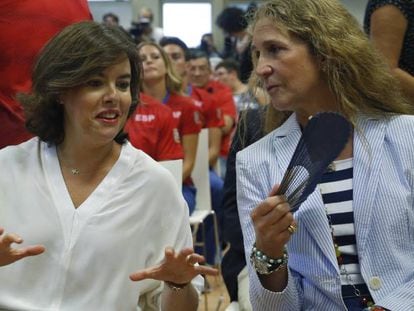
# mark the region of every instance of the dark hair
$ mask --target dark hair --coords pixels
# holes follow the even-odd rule
[[[110,66],[119,62],[120,57],[125,55],[129,60],[131,68],[131,94],[132,100],[129,115],[134,111],[138,101],[138,87],[141,70],[138,56],[135,45],[123,31],[117,27],[110,27],[91,21],[84,21],[68,26],[50,40],[42,50],[34,66],[32,77],[33,85],[31,94],[19,94],[18,97],[23,105],[26,116],[26,126],[29,131],[38,136],[41,140],[51,144],[60,144],[64,139],[64,113],[63,106],[60,102],[60,96],[66,92],[87,82],[92,76],[100,73]],[[127,135],[121,130],[114,140],[118,143],[124,143]]]
[[[109,12],[110,13],[106,13],[104,16],[103,14],[103,21],[105,21],[108,17],[113,19],[118,25],[119,23],[119,17],[113,13]]]
[[[223,10],[218,16],[216,20],[216,25],[220,28],[226,33],[231,34],[245,30],[247,27],[246,13],[241,9],[237,7],[228,7]]]
[[[240,79],[240,64],[236,60],[230,59],[225,59],[217,64],[215,68],[215,70],[216,70],[223,67],[224,68],[228,71],[232,71],[236,72],[238,78]]]
[[[188,60],[188,52],[189,48],[188,47],[182,40],[177,37],[164,37],[160,40],[159,45],[162,47],[164,47],[168,45],[176,45],[178,46],[184,51],[185,59]]]
[[[209,57],[205,51],[195,48],[190,48],[188,52],[188,60],[192,60],[200,58],[206,58],[210,65]]]

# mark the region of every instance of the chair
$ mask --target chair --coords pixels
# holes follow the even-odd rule
[[[177,159],[179,160],[175,160],[159,161],[158,163],[171,172],[175,179],[180,190],[182,186],[182,178],[183,164],[183,160],[181,159]]]
[[[194,246],[202,247],[205,257],[207,253],[206,244],[205,221],[208,217],[212,217],[213,221],[215,246],[216,250],[216,255],[218,262],[218,268],[220,268],[221,255],[221,251],[219,239],[218,226],[216,214],[212,209],[210,189],[208,149],[208,129],[202,129],[199,135],[195,164],[192,173],[192,178],[197,190],[196,197],[196,206],[194,211],[190,216],[190,223],[192,227],[193,235],[193,240]],[[199,242],[197,239],[197,234],[200,229],[202,233],[202,238]],[[205,295],[205,310],[208,310],[207,295]]]

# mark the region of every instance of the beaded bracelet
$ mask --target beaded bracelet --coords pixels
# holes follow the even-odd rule
[[[288,257],[287,253],[285,248],[282,257],[278,258],[271,258],[269,257],[261,251],[256,248],[256,243],[254,243],[250,257],[250,259],[257,273],[264,275],[268,275],[274,272],[279,270],[283,267],[287,265]]]

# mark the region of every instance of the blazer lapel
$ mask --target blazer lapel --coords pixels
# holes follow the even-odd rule
[[[373,204],[378,186],[379,174],[381,167],[380,163],[382,156],[384,139],[386,126],[385,121],[376,119],[367,119],[363,120],[359,120],[357,125],[361,133],[355,132],[354,137],[354,156],[353,199],[354,217],[358,252],[360,257],[364,256],[365,245],[371,222],[371,217],[374,210]]]
[[[281,126],[274,131],[274,138],[273,145],[275,157],[275,161],[278,167],[277,171],[281,176],[275,176],[277,181],[280,183],[292,157],[292,156],[301,136],[301,132],[300,127],[297,121],[294,112]]]

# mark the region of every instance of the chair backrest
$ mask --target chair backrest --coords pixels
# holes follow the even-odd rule
[[[181,159],[178,160],[174,160],[162,161],[158,162],[165,168],[171,172],[175,179],[180,190],[182,186],[182,178],[183,164],[183,160]]]
[[[209,152],[208,133],[208,129],[202,129],[199,135],[198,142],[197,151],[194,168],[191,175],[195,186],[197,190],[196,199],[196,210],[211,210],[210,180],[209,177]]]

